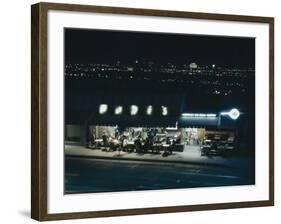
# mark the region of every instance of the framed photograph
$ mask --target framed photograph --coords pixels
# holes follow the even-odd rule
[[[32,174],[32,218],[40,221],[51,220],[177,212],[247,207],[270,206],[274,205],[274,18],[264,17],[126,8],[48,3],[32,4],[32,66]]]

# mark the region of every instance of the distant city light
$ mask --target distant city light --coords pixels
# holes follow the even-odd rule
[[[196,63],[192,63],[188,66],[192,69],[196,69],[198,67]]]
[[[123,110],[123,107],[121,106],[117,106],[115,109],[115,114],[118,115],[122,114]]]
[[[210,114],[196,113],[182,113],[182,116],[185,117],[216,117],[216,114]]]
[[[215,68],[217,66],[214,64],[213,63],[212,68]]]
[[[235,120],[238,119],[239,115],[240,117],[240,113],[238,109],[234,108],[232,109],[228,112],[222,112],[219,114],[224,115],[228,115],[231,119]]]
[[[105,114],[106,113],[108,109],[108,105],[106,104],[101,104],[99,107],[99,114]]]
[[[165,106],[161,106],[162,111],[162,115],[165,116],[169,115],[168,114],[168,108]]]
[[[152,105],[148,105],[150,106],[147,106],[146,110],[146,114],[149,115],[151,115],[153,113],[153,109]]]
[[[130,110],[130,114],[132,115],[136,115],[138,112],[138,106],[134,105],[131,105]]]

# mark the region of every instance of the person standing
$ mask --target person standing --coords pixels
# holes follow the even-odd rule
[[[102,138],[104,147],[107,147],[108,145],[108,136],[106,132],[107,131],[103,131],[103,133]]]

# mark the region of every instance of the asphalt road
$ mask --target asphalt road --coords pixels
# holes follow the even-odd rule
[[[197,165],[193,165],[160,163],[114,160],[108,160],[84,158],[66,157],[65,162],[65,193],[79,193],[102,192],[130,191],[141,190],[153,190],[179,188],[210,187],[219,186],[244,185],[254,184],[254,172],[251,170],[237,169],[222,167],[213,167]]]

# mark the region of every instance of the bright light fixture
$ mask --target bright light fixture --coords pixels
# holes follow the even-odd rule
[[[238,109],[234,108],[232,109],[228,112],[222,112],[221,115],[228,115],[231,119],[235,120],[238,119],[239,115],[240,117],[240,113]]]
[[[238,109],[235,108],[231,110],[230,109],[229,114],[230,118],[231,118],[235,120],[239,118],[238,117],[240,116],[240,113]]]
[[[115,109],[115,114],[118,115],[122,114],[123,110],[123,107],[121,106],[117,106]]]
[[[131,115],[136,115],[138,112],[138,106],[134,105],[131,105],[130,110]]]
[[[169,115],[168,114],[168,108],[165,106],[161,106],[162,111],[162,115],[165,116]]]
[[[99,114],[105,114],[108,110],[108,105],[106,104],[100,104],[99,109]]]
[[[210,114],[196,113],[182,113],[182,116],[185,117],[216,117],[216,114]]]
[[[182,113],[182,116],[185,117],[192,117],[194,115],[191,113]]]
[[[216,117],[216,114],[206,114],[207,117]]]
[[[152,105],[148,105],[150,106],[147,106],[146,110],[146,114],[149,115],[151,115],[153,113],[153,109]]]

